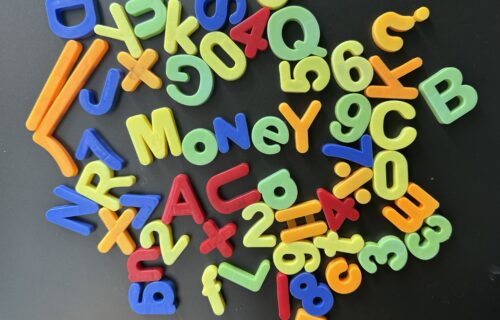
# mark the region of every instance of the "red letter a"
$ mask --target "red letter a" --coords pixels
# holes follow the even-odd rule
[[[162,218],[162,221],[166,224],[170,224],[175,216],[182,216],[191,215],[197,224],[202,224],[205,220],[205,215],[194,192],[188,176],[184,174],[179,174],[173,179],[172,185]]]

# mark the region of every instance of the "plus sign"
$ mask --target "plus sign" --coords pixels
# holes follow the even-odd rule
[[[200,253],[207,254],[215,249],[216,249],[221,253],[223,257],[227,258],[231,256],[233,252],[233,248],[232,244],[228,242],[228,239],[235,235],[237,227],[234,223],[230,223],[219,229],[214,220],[209,220],[203,224],[203,231],[207,234],[208,238],[201,243],[200,248]]]

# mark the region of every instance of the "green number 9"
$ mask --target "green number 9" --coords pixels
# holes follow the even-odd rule
[[[348,94],[339,99],[335,106],[335,111],[336,121],[332,121],[330,125],[330,133],[335,139],[344,143],[351,143],[357,141],[364,133],[368,127],[371,117],[371,112],[372,108],[370,102],[365,96],[355,93]],[[352,117],[349,112],[353,106],[357,106],[356,114]],[[343,126],[350,128],[350,130],[344,133]]]

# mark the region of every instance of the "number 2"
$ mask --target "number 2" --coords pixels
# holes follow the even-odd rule
[[[274,222],[274,213],[272,209],[263,202],[259,202],[251,205],[245,208],[242,213],[243,218],[248,221],[252,219],[258,212],[262,213],[262,217],[249,229],[244,237],[243,241],[244,247],[274,247],[277,242],[276,236],[272,235],[263,235],[264,232],[271,227]]]

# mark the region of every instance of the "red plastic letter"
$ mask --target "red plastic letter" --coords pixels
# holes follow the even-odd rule
[[[188,176],[184,174],[179,174],[174,178],[162,218],[162,221],[166,224],[170,224],[172,221],[174,216],[184,216],[191,215],[197,224],[202,224],[205,220],[205,215],[195,194]],[[180,202],[183,197],[184,201]]]
[[[203,241],[200,245],[200,253],[207,254],[215,249],[216,249],[221,253],[223,257],[227,258],[231,256],[233,252],[233,246],[228,240],[236,234],[237,227],[234,223],[230,223],[219,229],[217,225],[214,221],[210,219],[203,224],[203,229],[207,236],[207,239]]]
[[[243,163],[220,173],[215,175],[208,180],[206,187],[207,196],[213,207],[219,212],[223,214],[230,214],[236,211],[244,208],[254,203],[258,202],[261,198],[261,194],[255,189],[226,201],[221,198],[218,191],[223,186],[229,183],[246,176],[249,174],[249,166],[247,163]]]
[[[276,275],[277,297],[278,304],[279,318],[281,320],[286,320],[290,319],[291,314],[290,313],[290,302],[289,291],[288,276],[280,272],[279,271]]]
[[[142,268],[140,264],[143,261],[155,261],[161,257],[161,251],[159,246],[156,246],[149,249],[140,248],[133,252],[129,257],[127,261],[128,278],[130,282],[152,282],[160,280],[162,277],[164,272],[164,268],[160,267]]]

